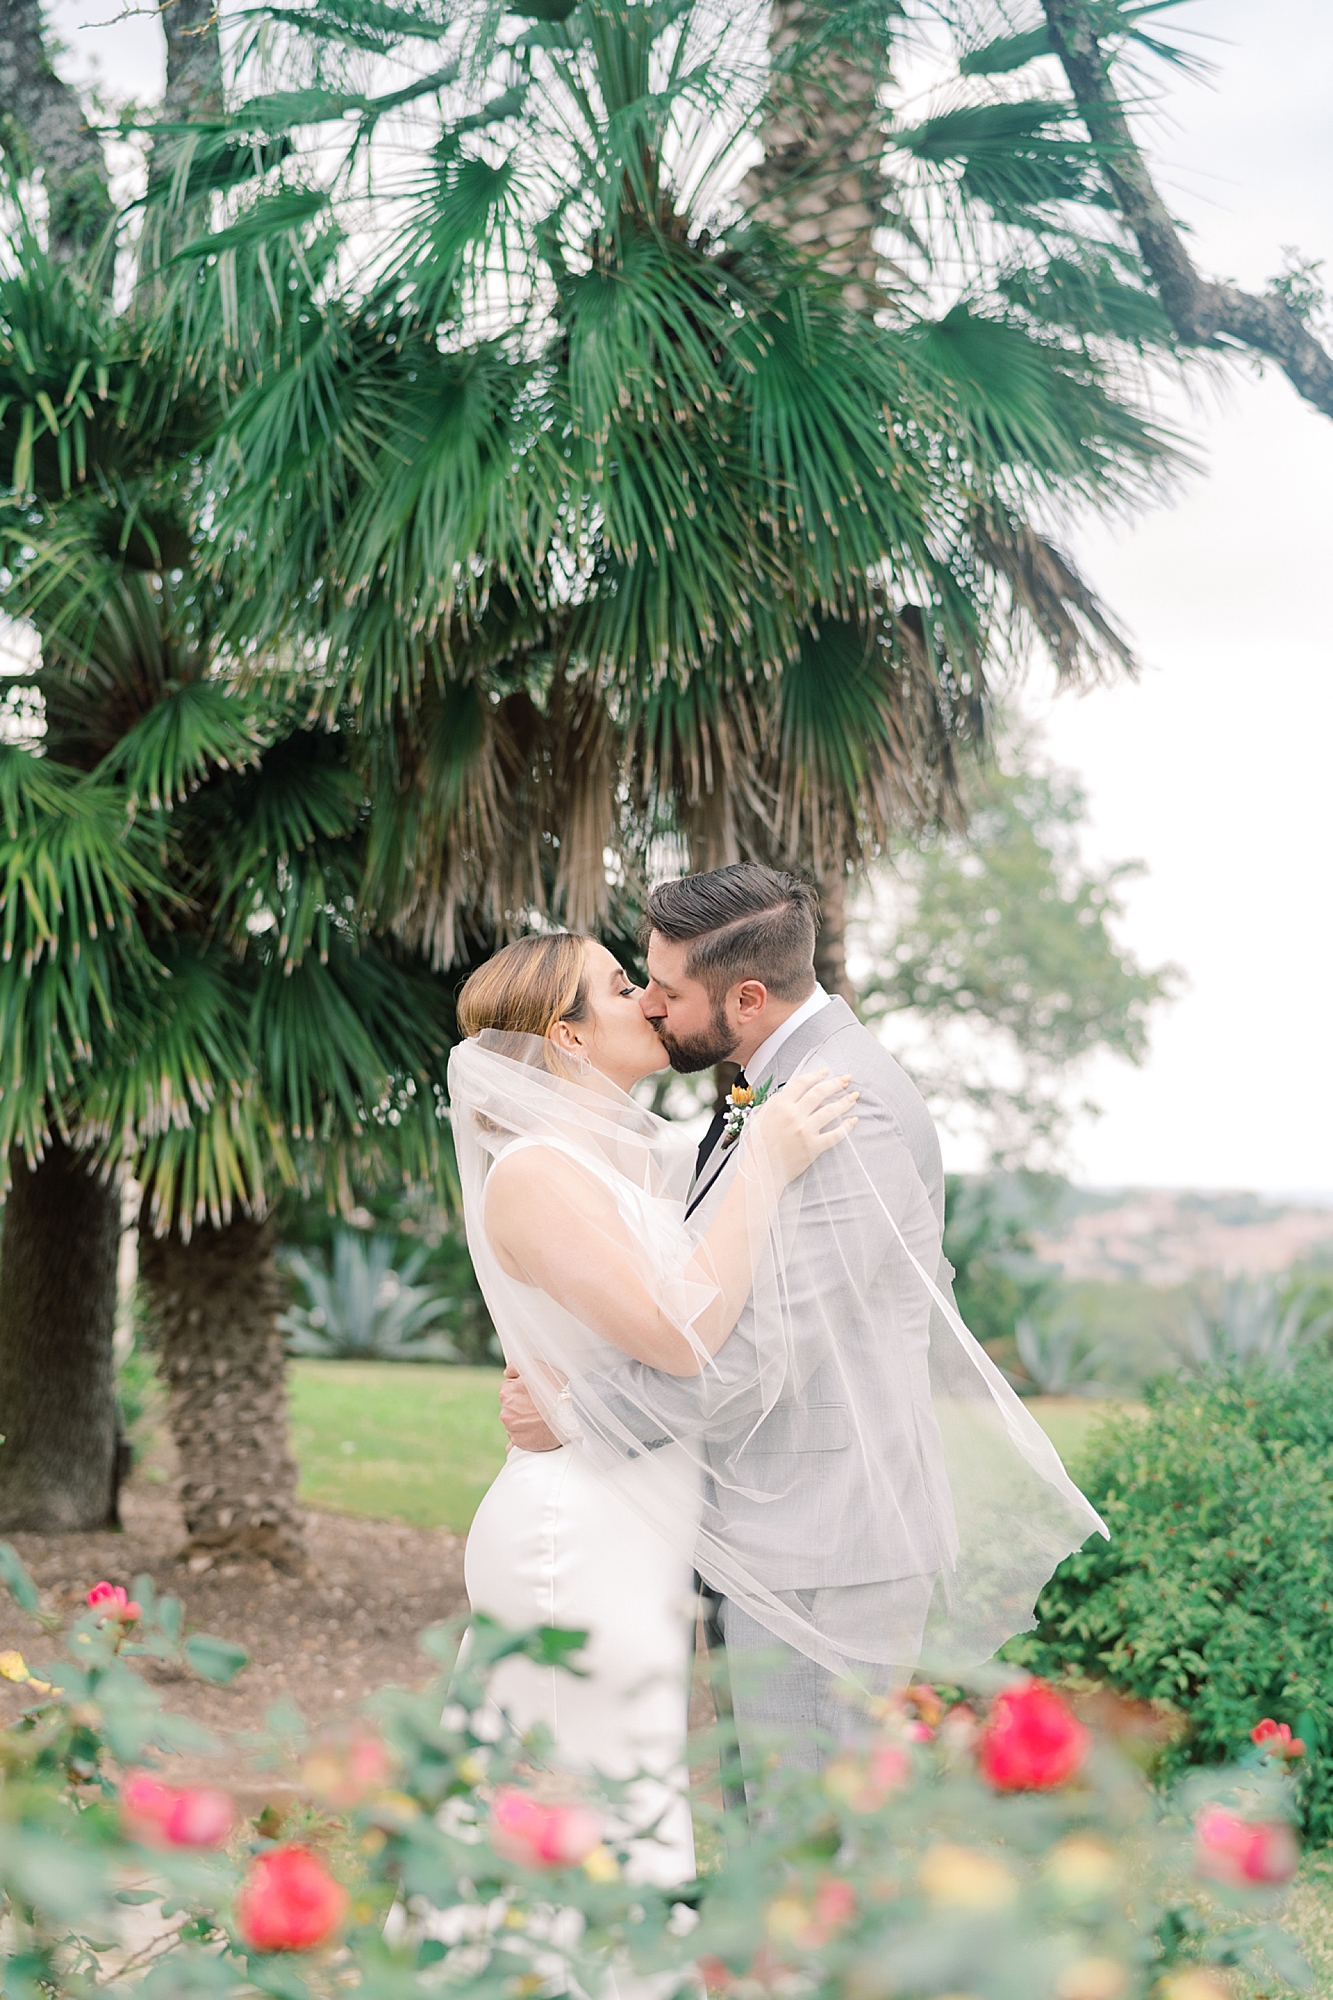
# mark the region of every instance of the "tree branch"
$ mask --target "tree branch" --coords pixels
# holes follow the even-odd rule
[[[53,258],[65,263],[92,247],[111,215],[106,163],[98,137],[89,126],[76,91],[56,74],[47,55],[39,0],[0,0],[0,145],[14,157],[20,172],[42,169],[48,203],[48,247]]]
[[[1103,169],[1177,336],[1188,345],[1234,344],[1276,361],[1301,396],[1333,418],[1333,358],[1292,309],[1278,296],[1247,293],[1236,286],[1203,278],[1188,254],[1180,228],[1159,195],[1111,81],[1110,62],[1101,45],[1086,0],[1042,0],[1049,34],[1090,138],[1101,154]]]

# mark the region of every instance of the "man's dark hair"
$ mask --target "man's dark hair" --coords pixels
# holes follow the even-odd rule
[[[819,902],[813,889],[793,876],[753,863],[741,863],[664,883],[649,894],[643,942],[650,932],[687,945],[686,974],[701,981],[716,999],[745,977],[760,980],[775,999],[798,1000],[807,997],[814,985],[814,949],[819,920]]]

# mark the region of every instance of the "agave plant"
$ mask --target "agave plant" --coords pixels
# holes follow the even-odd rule
[[[1239,1277],[1223,1283],[1211,1296],[1197,1298],[1187,1307],[1173,1344],[1186,1372],[1200,1375],[1233,1368],[1255,1368],[1267,1373],[1288,1374],[1302,1349],[1333,1330],[1333,1310],[1318,1310],[1319,1291],[1305,1287],[1287,1295],[1271,1277]]]
[[[281,1253],[280,1265],[304,1292],[304,1298],[290,1307],[281,1320],[289,1354],[332,1359],[422,1360],[451,1361],[459,1357],[447,1336],[430,1332],[448,1315],[453,1302],[436,1287],[414,1283],[430,1252],[420,1247],[398,1263],[398,1242],[390,1236],[339,1227],[327,1257],[289,1249]]]
[[[1025,1314],[1016,1321],[1015,1338],[1018,1355],[1028,1381],[1042,1394],[1055,1396],[1076,1394],[1095,1395],[1110,1393],[1104,1371],[1112,1352],[1107,1342],[1094,1340],[1078,1321],[1063,1319],[1038,1320]]]

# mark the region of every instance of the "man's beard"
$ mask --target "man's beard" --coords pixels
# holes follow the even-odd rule
[[[670,1036],[659,1021],[652,1022],[673,1070],[682,1074],[694,1074],[732,1058],[737,1040],[727,1021],[724,1002],[717,1002],[709,1029],[690,1037],[678,1038]]]

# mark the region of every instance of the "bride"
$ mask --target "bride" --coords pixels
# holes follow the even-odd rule
[[[632,1084],[668,1066],[662,1043],[640,1009],[639,993],[608,950],[594,939],[557,934],[526,937],[502,950],[465,983],[457,1011],[463,1040],[450,1059],[450,1095],[469,1246],[509,1367],[545,1390],[561,1450],[511,1453],[478,1509],[466,1547],[465,1575],[471,1607],[517,1628],[543,1624],[589,1631],[584,1679],[520,1659],[503,1662],[493,1681],[493,1696],[521,1731],[544,1723],[562,1766],[635,1781],[626,1810],[634,1862],[638,1877],[670,1886],[695,1874],[685,1763],[693,1572],[704,1497],[702,1459],[683,1440],[622,1430],[613,1419],[586,1431],[567,1382],[604,1379],[627,1359],[669,1378],[706,1377],[756,1286],[783,1190],[853,1130],[855,1092],[823,1071],[797,1078],[769,1102],[734,1120],[745,1127],[740,1167],[705,1231],[688,1231],[684,1217],[695,1153],[691,1141],[629,1098]]]

